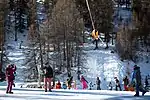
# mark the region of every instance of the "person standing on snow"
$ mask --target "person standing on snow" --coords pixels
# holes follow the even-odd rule
[[[106,45],[105,49],[108,49],[109,48],[108,44],[110,40],[111,37],[110,37],[109,33],[105,33],[105,39]]]
[[[87,83],[88,83],[86,79],[82,76],[81,77],[82,89],[87,89],[88,87]]]
[[[127,76],[125,76],[124,80],[123,78],[124,86],[124,90],[127,91],[128,89],[128,87],[127,87],[129,83],[129,80]]]
[[[44,69],[44,86],[45,86],[45,92],[47,92],[47,89],[49,89],[50,92],[53,92],[51,91],[51,82],[52,82],[52,78],[53,78],[53,69],[51,68],[51,66],[47,66],[43,68]],[[48,84],[47,83],[48,83]],[[48,85],[48,86],[47,86]]]
[[[113,78],[115,79],[116,85],[116,91],[118,91],[118,86],[121,92],[122,90],[120,84],[120,83],[117,77]]]
[[[149,85],[147,75],[145,78],[145,88],[149,87],[147,86]]]
[[[72,85],[73,77],[71,74],[71,72],[68,72],[68,77],[67,81],[68,85],[68,89],[71,89]]]
[[[12,85],[14,84],[14,80],[15,78],[14,73],[16,70],[16,66],[13,64],[11,64],[7,66],[6,71],[6,77],[8,84],[6,92],[7,93],[13,94],[12,89]]]
[[[140,66],[139,68],[136,64],[134,67],[133,77],[132,78],[132,82],[131,82],[132,84],[135,80],[136,93],[134,96],[139,96],[139,91],[143,92],[142,93],[142,95],[143,97],[146,92],[147,91],[143,89],[141,81],[141,77]]]
[[[111,90],[113,89],[112,83],[110,82],[109,81],[108,89]]]
[[[98,76],[96,81],[97,89],[97,90],[101,90],[100,85],[101,82]]]

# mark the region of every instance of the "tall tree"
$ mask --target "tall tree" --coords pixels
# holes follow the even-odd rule
[[[145,41],[147,37],[150,33],[150,18],[149,20],[150,14],[150,1],[148,0],[133,0],[133,8],[132,6],[133,11],[133,15],[135,26],[137,30],[138,31],[134,34],[133,35],[138,37],[139,36],[143,36]]]
[[[4,48],[3,45],[4,47],[5,37],[5,29],[4,24],[5,26],[5,20],[7,13],[7,6],[8,8],[7,2],[9,1],[5,0],[1,0],[0,3],[0,57],[1,55],[0,62],[0,66],[4,65],[3,64],[3,54]],[[3,67],[0,67],[0,72],[2,69],[1,68]]]
[[[81,35],[83,28],[83,21],[81,17],[79,12],[76,7],[75,2],[74,0],[70,1],[71,0],[58,0],[55,7],[54,8],[52,15],[52,32],[55,39],[56,43],[61,44],[63,43],[63,53],[64,61],[66,65],[68,72],[70,72],[71,68],[72,57],[74,57],[75,44],[81,42]],[[58,44],[57,47],[59,47]]]

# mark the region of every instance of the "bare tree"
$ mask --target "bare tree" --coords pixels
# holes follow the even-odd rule
[[[58,43],[59,41],[59,44],[63,43],[63,57],[64,63],[62,63],[67,65],[63,65],[67,67],[67,71],[70,72],[72,63],[72,58],[74,54],[74,48],[77,46],[73,45],[81,41],[81,35],[80,35],[82,31],[83,27],[83,21],[81,17],[80,18],[80,14],[77,9],[75,5],[74,0],[73,1],[65,0],[58,0],[55,7],[54,8],[52,15],[52,31],[55,37],[55,41],[56,39]],[[58,45],[57,47],[59,47]]]
[[[7,2],[9,1],[5,0],[1,0],[0,3],[0,67],[1,65],[0,72],[2,70],[3,64],[4,48],[5,36],[5,29],[4,24],[5,26],[5,20],[7,13],[7,6],[8,8]]]

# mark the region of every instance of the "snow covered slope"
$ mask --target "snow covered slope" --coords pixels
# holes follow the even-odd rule
[[[134,92],[119,91],[115,91],[99,90],[100,91],[96,90],[61,90],[63,89],[57,90],[52,90],[52,92],[44,92],[44,90],[40,89],[35,89],[19,88],[14,88],[13,92],[15,93],[13,94],[6,94],[5,92],[5,88],[7,87],[1,86],[0,87],[0,100],[150,100],[150,93],[146,93],[144,97],[142,96],[138,97],[134,97]]]

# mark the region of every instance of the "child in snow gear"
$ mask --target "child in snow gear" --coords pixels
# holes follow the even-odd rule
[[[8,93],[12,94],[13,93],[12,90],[12,85],[14,84],[14,80],[15,78],[14,73],[16,70],[16,66],[13,64],[11,64],[7,66],[6,71],[6,76],[8,83],[8,84],[7,88],[6,93]]]
[[[73,75],[72,77],[70,71],[68,74],[67,84],[68,82],[68,89],[72,88],[71,87],[72,82],[73,78]]]
[[[109,82],[108,89],[111,90],[112,90],[113,86],[112,88],[112,84],[113,83]]]
[[[101,90],[100,85],[101,82],[98,76],[96,81],[97,89],[97,90]]]
[[[91,81],[89,84],[90,89],[89,87],[89,90],[92,90],[93,85]]]
[[[127,91],[128,91],[128,88],[129,80],[127,76],[123,79],[124,85],[124,90]]]
[[[87,89],[88,87],[87,83],[88,83],[86,79],[82,76],[81,77],[82,89]]]
[[[116,90],[117,92],[119,87],[120,91],[122,91],[120,84],[120,83],[117,77],[113,78],[115,79],[116,85]]]
[[[145,90],[148,86],[149,85],[147,75],[145,78]]]
[[[51,66],[48,66],[43,68],[44,70],[44,80],[45,88],[45,92],[47,92],[47,88],[49,89],[50,93],[51,91],[51,87],[52,89],[51,84],[53,76],[53,68],[52,70]],[[47,86],[47,82],[49,84],[48,88]]]
[[[64,81],[62,87],[63,85],[63,89],[67,89],[66,81],[65,83]]]
[[[93,90],[92,89],[94,86],[95,85],[97,84],[93,84],[91,81],[89,84],[89,88],[90,86],[89,90]]]
[[[58,79],[58,83],[56,85],[56,89],[61,89],[61,84],[59,80]]]
[[[128,86],[128,91],[134,91],[135,90],[133,86],[130,84]]]
[[[136,92],[137,93],[133,96],[139,96],[139,91],[143,92],[142,93],[142,95],[143,97],[146,92],[146,89],[145,91],[143,87],[142,86],[141,80],[141,76],[140,72],[141,74],[140,70],[140,66],[139,68],[136,64],[134,67],[133,78],[132,76],[132,81],[135,80]]]

